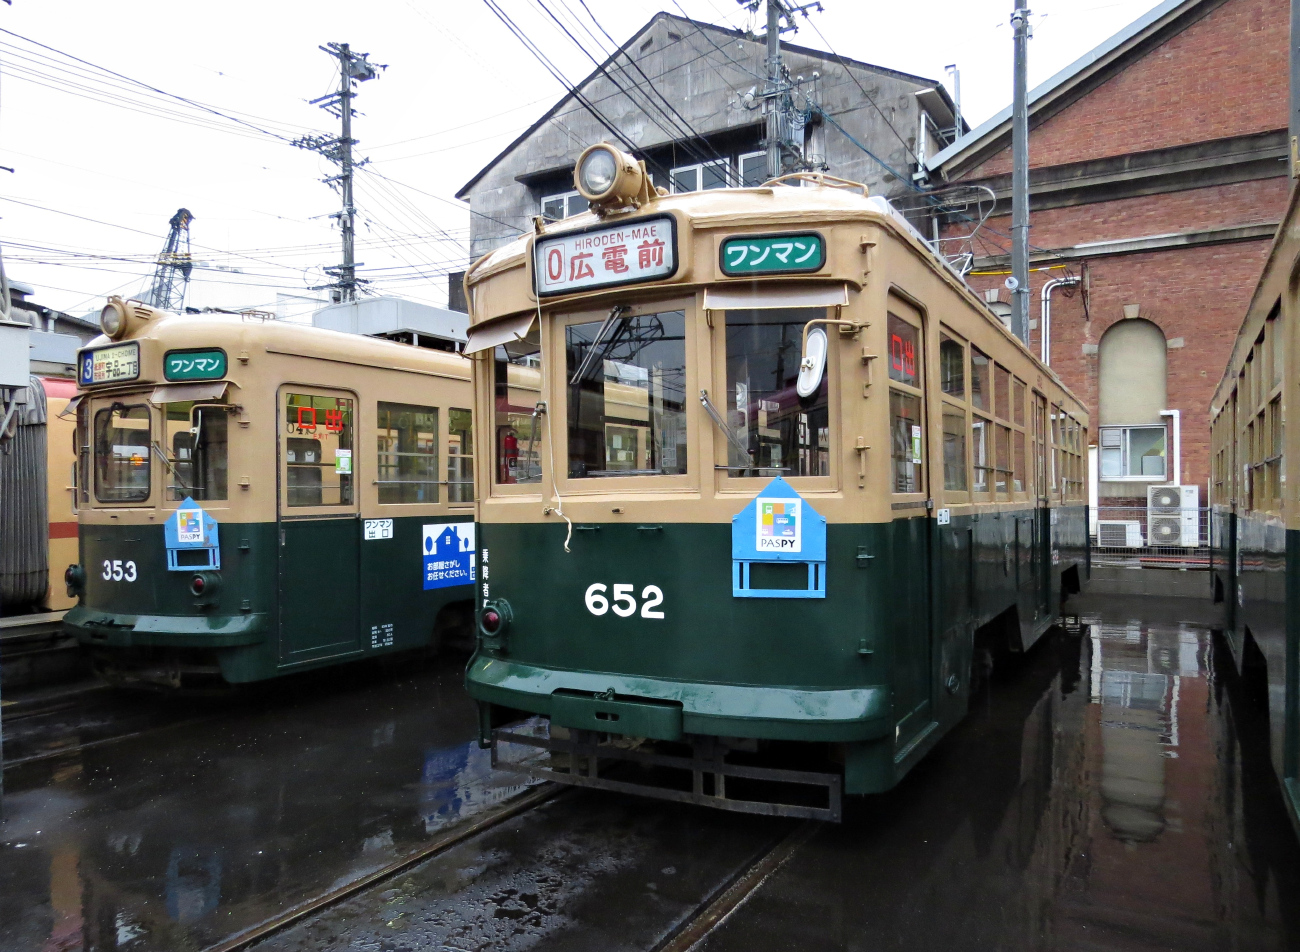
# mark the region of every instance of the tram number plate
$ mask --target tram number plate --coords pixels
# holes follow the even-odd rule
[[[374,540],[393,539],[394,524],[392,519],[365,519],[363,529],[363,536],[366,541]]]
[[[630,617],[638,613],[638,605],[635,595],[635,586],[631,584],[613,584],[612,589],[604,583],[594,583],[587,588],[584,599],[588,611],[593,615],[602,616],[611,610],[619,617]],[[666,614],[658,608],[663,602],[664,596],[659,586],[648,585],[641,591],[640,617],[650,619],[663,619]],[[612,596],[612,600],[606,597],[607,592]]]

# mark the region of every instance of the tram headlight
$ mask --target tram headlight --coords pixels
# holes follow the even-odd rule
[[[601,143],[588,147],[579,157],[575,170],[575,185],[580,194],[590,202],[597,215],[618,208],[639,207],[651,200],[657,193],[642,162],[609,144]]]
[[[121,300],[114,298],[101,310],[100,321],[100,328],[106,336],[115,339],[119,337],[124,333],[127,323],[127,317],[125,307]]]
[[[71,598],[78,598],[84,593],[86,576],[81,564],[70,564],[65,571],[64,578],[67,594]]]

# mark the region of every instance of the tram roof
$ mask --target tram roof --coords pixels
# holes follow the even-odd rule
[[[84,350],[132,340],[155,340],[167,347],[202,347],[206,346],[256,348],[304,358],[325,359],[345,357],[352,362],[362,361],[398,371],[405,369],[432,371],[469,378],[470,362],[461,355],[370,337],[290,322],[252,318],[243,315],[215,313],[189,314],[161,312],[161,317],[150,321],[116,341],[101,334],[83,346]]]

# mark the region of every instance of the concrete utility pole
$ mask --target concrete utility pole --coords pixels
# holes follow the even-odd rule
[[[365,282],[356,276],[357,263],[354,256],[355,210],[353,194],[353,172],[366,163],[354,161],[352,148],[356,141],[351,136],[352,100],[355,95],[353,83],[377,78],[379,70],[387,68],[383,65],[369,63],[367,54],[352,53],[348,44],[329,43],[318,48],[339,60],[340,76],[339,89],[310,102],[341,119],[341,136],[304,136],[293,143],[299,147],[319,153],[340,167],[340,174],[323,180],[329,185],[338,184],[342,199],[342,209],[331,216],[339,221],[342,234],[343,264],[325,268],[326,273],[335,279],[332,283],[311,290],[329,289],[337,302],[355,301],[358,287]]]
[[[1012,278],[1006,283],[1012,292],[1011,332],[1028,346],[1029,339],[1028,315],[1030,295],[1028,242],[1029,222],[1027,86],[1027,44],[1029,37],[1028,9],[1025,0],[1015,0],[1015,7],[1011,19],[1014,35],[1012,142],[1013,162],[1012,191]]]
[[[809,10],[822,10],[819,0],[795,6],[785,0],[737,0],[738,4],[755,13],[761,5],[765,5],[767,25],[766,41],[767,53],[766,61],[767,77],[762,96],[765,112],[767,174],[770,179],[785,173],[784,154],[787,149],[799,152],[799,162],[803,162],[803,142],[789,142],[794,110],[792,91],[795,87],[786,74],[781,55],[780,37],[782,30],[798,30],[794,16],[801,13],[807,18]],[[782,27],[783,18],[787,26]]]
[[[1291,0],[1290,9],[1290,52],[1289,56],[1290,76],[1290,108],[1289,131],[1291,178],[1300,177],[1300,0]]]
[[[766,8],[767,18],[767,73],[769,90],[774,90],[781,84],[780,21],[783,10],[780,0],[767,0]],[[777,99],[772,99],[767,102],[766,130],[767,134],[767,173],[769,178],[774,178],[782,174],[780,113]]]

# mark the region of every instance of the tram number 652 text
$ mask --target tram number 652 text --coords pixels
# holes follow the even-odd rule
[[[119,581],[134,582],[137,578],[137,569],[135,561],[109,560],[103,560],[102,578],[106,581]]]
[[[612,608],[613,612],[620,617],[630,617],[637,612],[637,602],[634,596],[635,586],[631,584],[613,584],[609,599],[605,594],[608,588],[604,583],[592,583],[585,592],[585,603],[588,611],[597,616],[603,616]],[[663,611],[655,609],[663,603],[663,592],[657,585],[647,585],[641,593],[640,617],[650,619],[662,619],[666,616]]]

